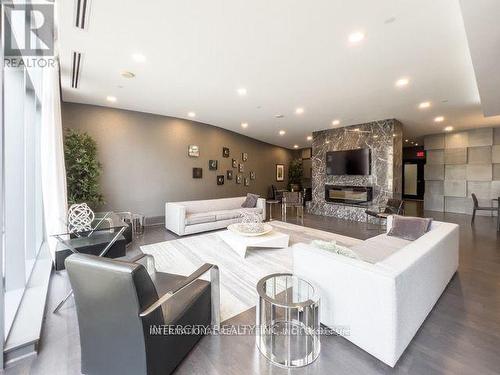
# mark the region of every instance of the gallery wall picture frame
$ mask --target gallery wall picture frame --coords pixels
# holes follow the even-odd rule
[[[244,170],[244,166],[241,162],[238,166],[238,170],[241,174]]]
[[[242,152],[242,161],[244,162],[248,161],[248,153],[244,152],[243,154]]]
[[[218,168],[218,161],[216,160],[209,160],[209,170],[217,170]]]
[[[239,173],[236,177],[236,184],[241,184],[242,182],[242,175],[239,175]]]
[[[222,175],[218,175],[217,178],[217,185],[224,185],[224,177],[226,176]]]
[[[203,169],[201,168],[193,168],[192,173],[194,179],[201,179],[203,174]]]
[[[236,159],[232,159],[232,166],[233,168],[237,168],[238,167],[238,163]]]
[[[230,149],[226,147],[223,147],[222,156],[225,158],[229,158],[230,154]]]
[[[231,170],[227,170],[226,176],[227,180],[232,180],[233,178],[233,171]]]
[[[256,179],[256,175],[254,171],[251,171],[250,174],[250,180],[254,180]]]
[[[284,164],[276,164],[276,181],[279,182],[283,182],[284,180]]]
[[[200,155],[200,153],[199,146],[195,145],[189,145],[188,148],[188,156],[191,157],[199,157]]]
[[[245,177],[244,180],[244,184],[245,186],[249,186],[250,185],[250,181],[248,177]]]

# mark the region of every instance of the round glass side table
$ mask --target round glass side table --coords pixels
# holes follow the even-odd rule
[[[313,362],[318,356],[320,352],[320,322],[319,317],[320,299],[314,286],[308,282],[292,274],[282,273],[268,275],[260,280],[257,285],[259,300],[256,317],[257,331],[257,345],[261,353],[275,365],[288,368],[305,366]]]

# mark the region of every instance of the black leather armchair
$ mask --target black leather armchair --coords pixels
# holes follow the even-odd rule
[[[217,265],[205,264],[188,277],[158,272],[154,271],[154,259],[150,256],[142,255],[128,262],[82,254],[74,254],[66,259],[66,267],[74,293],[79,325],[81,348],[81,373],[92,375],[141,375],[168,374],[172,372],[202,336],[202,333],[176,335],[168,334],[154,335],[151,328],[166,325],[181,327],[191,325],[199,325],[206,326],[219,324],[219,279]],[[211,274],[211,282],[198,279],[209,270]]]

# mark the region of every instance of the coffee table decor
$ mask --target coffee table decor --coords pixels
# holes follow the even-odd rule
[[[246,236],[258,236],[266,234],[272,231],[273,229],[271,225],[263,223],[260,215],[252,212],[241,212],[242,219],[241,223],[232,224],[228,226],[228,230],[229,230],[239,235]]]
[[[259,296],[258,305],[256,309],[256,321],[257,329],[256,344],[262,354],[274,364],[280,367],[290,368],[306,366],[316,360],[320,352],[320,322],[319,318],[320,300],[317,290],[312,284],[290,273],[275,273],[262,278],[257,284],[257,292]]]

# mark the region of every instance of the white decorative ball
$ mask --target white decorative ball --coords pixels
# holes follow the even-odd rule
[[[91,225],[95,217],[94,213],[86,203],[79,204],[75,204],[71,205],[68,211],[68,229],[70,233],[80,232],[85,231],[90,231],[92,227]]]

